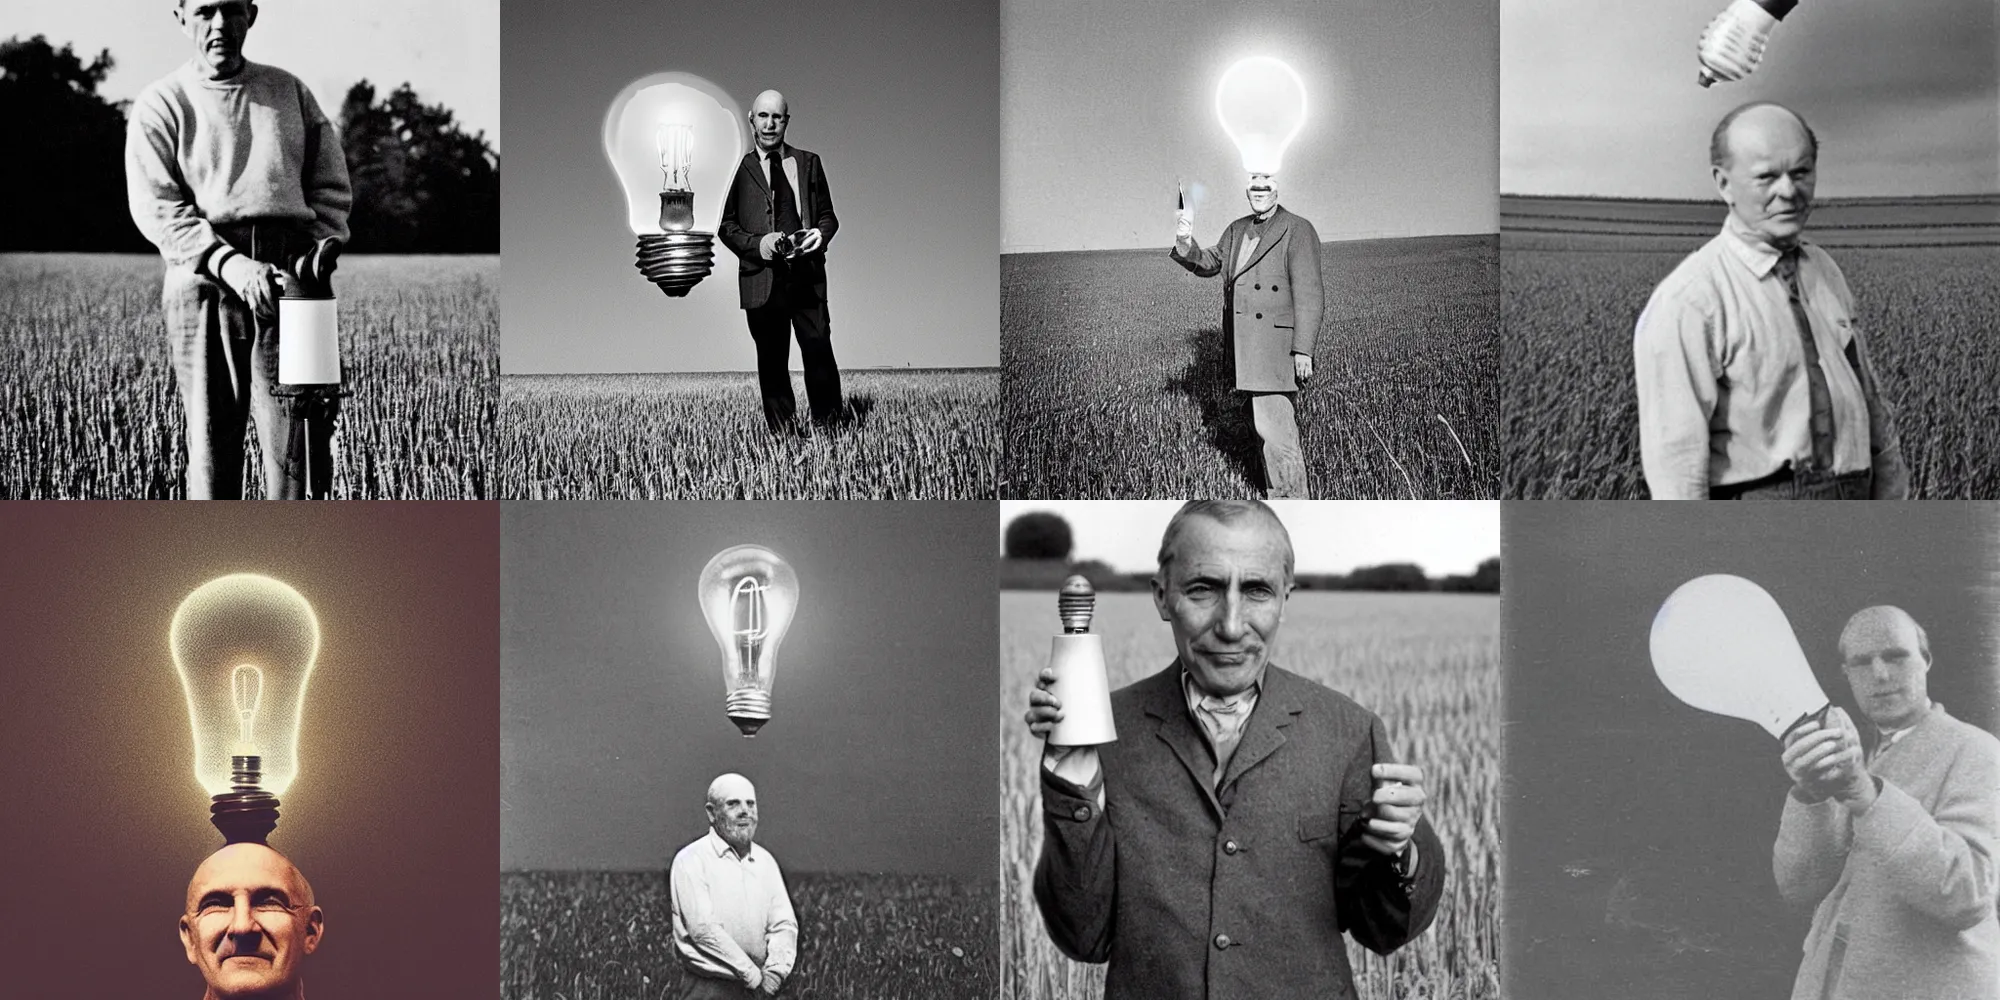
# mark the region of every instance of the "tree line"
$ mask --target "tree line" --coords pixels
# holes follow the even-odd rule
[[[0,42],[0,122],[15,141],[11,156],[0,157],[0,251],[148,252],[153,249],[132,224],[126,204],[123,156],[127,101],[109,102],[96,92],[117,64],[107,49],[87,61],[66,44],[59,49],[39,35]],[[366,79],[349,88],[336,116],[355,196],[349,250],[358,253],[497,253],[499,249],[499,158],[482,132],[467,133],[443,104],[426,104],[407,82],[384,95]]]

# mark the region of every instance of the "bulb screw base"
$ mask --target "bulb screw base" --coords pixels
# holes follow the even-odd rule
[[[682,297],[712,271],[712,233],[681,231],[639,235],[637,242],[636,268],[670,297]]]
[[[726,715],[746,738],[754,736],[770,719],[771,696],[768,692],[749,688],[729,692],[725,704]]]
[[[1072,575],[1066,579],[1059,592],[1058,599],[1058,613],[1062,623],[1064,634],[1082,634],[1088,632],[1094,612],[1095,597],[1093,588],[1089,580],[1081,575]]]
[[[263,844],[278,823],[280,800],[274,795],[261,789],[261,759],[257,756],[232,756],[232,791],[214,795],[211,800],[211,822],[225,838],[225,844],[248,843]]]

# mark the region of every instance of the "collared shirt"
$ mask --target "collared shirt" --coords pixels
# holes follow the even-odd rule
[[[1886,751],[1896,744],[1903,736],[1910,732],[1923,721],[1923,717],[1919,717],[1918,721],[1899,729],[1877,729],[1878,739],[1876,747],[1870,759]],[[1929,711],[1938,707],[1933,700],[1926,711],[1926,717]]]
[[[1646,480],[1654,498],[1706,498],[1710,486],[1744,483],[1777,473],[1788,461],[1796,471],[1808,468],[1812,454],[1810,389],[1803,345],[1783,279],[1776,273],[1780,251],[1748,235],[1732,214],[1721,233],[1683,261],[1655,290],[1638,322],[1634,345],[1642,460]],[[1835,432],[1833,473],[1870,471],[1874,453],[1890,451],[1895,442],[1893,423],[1875,398],[1872,366],[1856,326],[1852,294],[1833,258],[1815,245],[1800,244],[1800,290],[1831,398]],[[1879,423],[1871,429],[1871,408]]]
[[[1275,203],[1270,210],[1260,217],[1253,215],[1251,224],[1247,231],[1231,274],[1239,274],[1245,270],[1253,258],[1262,238],[1266,226],[1276,213],[1278,207]]]
[[[679,850],[671,864],[672,928],[675,949],[685,967],[699,976],[736,980],[754,989],[766,970],[789,977],[797,952],[797,920],[779,868],[767,850],[753,843],[747,856],[740,856],[711,828],[707,834]]]

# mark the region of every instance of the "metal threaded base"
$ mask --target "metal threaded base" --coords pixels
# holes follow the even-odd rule
[[[232,791],[213,796],[211,800],[211,822],[225,838],[225,844],[248,843],[264,844],[278,823],[280,800],[274,795],[261,789],[261,759],[257,756],[232,756]]]
[[[750,688],[746,688],[730,692],[725,702],[726,715],[745,737],[753,737],[770,719],[771,695],[767,692]]]
[[[638,237],[636,266],[646,278],[656,284],[668,296],[681,297],[712,272],[712,234],[700,232],[668,232],[653,234],[643,234]]]
[[[1065,634],[1079,634],[1088,632],[1094,612],[1094,590],[1088,579],[1081,575],[1071,575],[1064,583],[1058,595],[1058,612]]]

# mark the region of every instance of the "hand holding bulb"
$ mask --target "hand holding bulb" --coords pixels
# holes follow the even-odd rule
[[[1824,723],[1806,722],[1787,736],[1781,760],[1796,786],[1795,797],[1809,804],[1834,798],[1859,815],[1872,805],[1876,791],[1872,777],[1865,768],[1858,730],[1844,709],[1834,708],[1828,712]]]
[[[1177,241],[1191,241],[1193,237],[1192,211],[1184,208],[1176,211],[1176,223],[1175,236]]]

